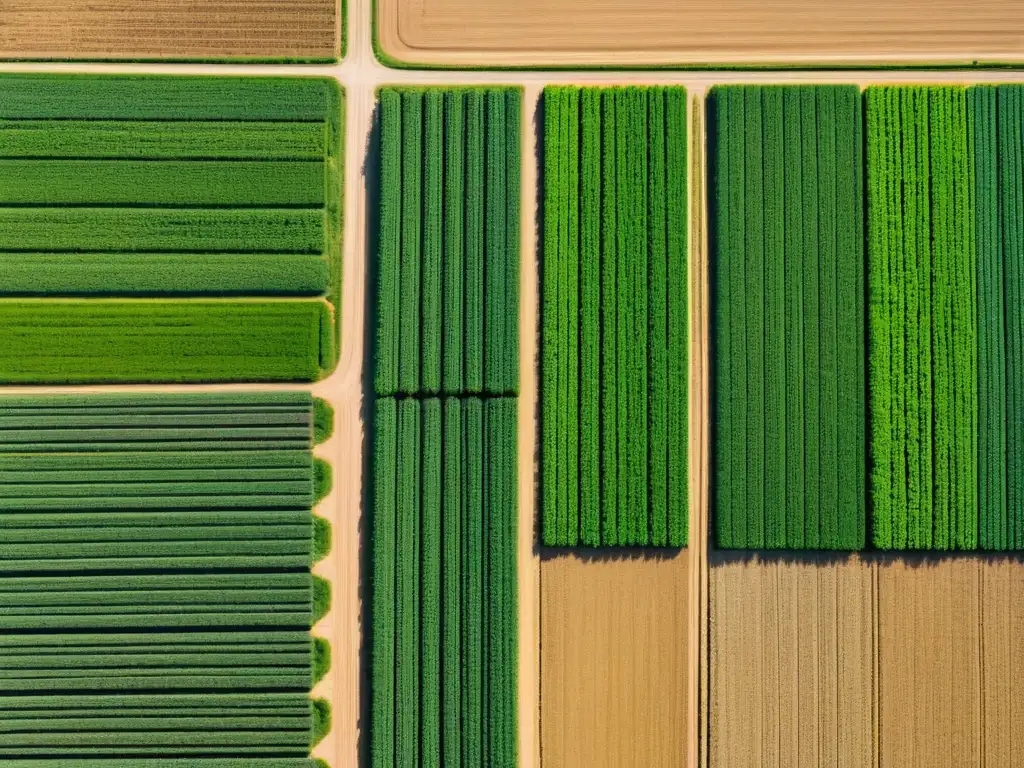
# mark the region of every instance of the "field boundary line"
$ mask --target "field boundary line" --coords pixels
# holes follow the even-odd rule
[[[537,338],[539,331],[539,264],[537,246],[537,207],[540,194],[537,169],[538,162],[535,126],[541,89],[538,85],[525,88],[521,122],[521,203],[519,343],[518,450],[518,582],[519,588],[518,763],[521,768],[540,768],[540,615],[540,584],[541,572],[538,545],[536,505],[540,490],[536,445],[538,419],[539,375],[537,349]]]
[[[704,92],[690,92],[688,123],[690,132],[688,169],[689,233],[688,242],[689,284],[689,465],[690,471],[689,510],[690,587],[689,594],[688,759],[689,768],[700,768],[708,763],[708,719],[707,707],[709,691],[709,572],[708,568],[709,528],[709,424],[708,278],[705,184]]]

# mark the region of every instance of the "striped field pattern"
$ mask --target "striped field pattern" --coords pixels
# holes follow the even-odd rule
[[[375,406],[371,575],[371,676],[370,765],[383,768],[399,765],[443,766],[516,765],[517,746],[517,549],[516,400],[512,398],[378,399]]]
[[[0,381],[39,383],[168,381],[314,380],[333,368],[337,353],[336,310],[340,296],[341,163],[342,103],[336,81],[317,78],[282,78],[25,75],[0,76],[0,349]]]
[[[857,550],[866,546],[865,274],[861,95],[853,86],[716,86],[709,95],[710,194],[712,298],[713,502],[716,541],[719,548]]]
[[[143,765],[146,759],[198,759],[193,765],[216,768],[215,756],[242,759],[255,768],[300,768],[327,726],[328,710],[307,696],[329,664],[329,648],[309,632],[330,601],[327,584],[309,573],[326,548],[326,530],[311,513],[318,492],[312,450],[318,406],[306,392],[265,394],[25,396],[0,398],[0,709],[0,763],[13,766],[31,758],[41,765],[58,753],[66,766],[91,765],[91,757],[113,766]]]
[[[687,540],[687,387],[688,367],[687,252],[687,109],[685,89],[657,87],[597,88],[547,87],[543,98],[544,140],[541,342],[542,539],[548,546],[684,546]]]
[[[978,322],[973,147],[970,138],[967,90],[961,87],[877,87],[866,91],[869,264],[869,383],[871,403],[873,538],[876,547],[888,549],[975,549],[978,545]]]
[[[1024,550],[1024,189],[1024,88],[1018,85],[976,86],[968,89],[968,119],[974,162],[975,204],[975,242],[977,255],[978,347],[978,467],[979,547],[992,550]]]
[[[512,88],[383,88],[378,92],[381,145],[379,230],[376,265],[377,291],[375,389],[377,395],[509,395],[518,392],[518,317],[519,295],[521,90]]]

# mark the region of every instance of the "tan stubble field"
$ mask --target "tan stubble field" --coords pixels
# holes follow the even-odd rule
[[[801,3],[770,0],[451,0],[377,0],[378,39],[383,51],[396,60],[415,64],[457,66],[613,66],[687,65],[701,67],[717,64],[866,65],[1024,61],[1024,6],[1014,0],[977,0],[969,4],[954,0],[829,0]]]

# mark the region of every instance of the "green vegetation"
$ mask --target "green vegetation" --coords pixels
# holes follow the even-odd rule
[[[280,380],[314,380],[332,369],[336,363],[341,272],[341,93],[329,78],[239,78],[33,75],[5,74],[0,81],[5,98],[0,108],[0,250],[5,279],[0,287],[0,344],[9,360],[0,364],[0,381],[19,383]],[[274,306],[240,299],[276,296]],[[204,301],[156,301],[171,297],[209,297]],[[111,300],[154,298],[131,304]]]
[[[333,358],[331,309],[322,301],[199,300],[132,300],[0,299],[0,380],[12,383],[116,383],[129,382],[284,381],[316,379]]]
[[[517,613],[517,522],[516,399],[389,399],[377,400],[374,430],[371,601],[371,689],[370,764],[389,767],[403,763],[439,766],[516,764]]]
[[[1021,179],[1024,172],[1024,139],[1019,128],[1024,117],[1024,89],[1017,85],[976,86],[968,90],[968,128],[974,165],[975,215],[974,229],[977,258],[978,464],[979,547],[991,550],[1024,549],[1024,432],[1021,425],[1024,347],[1024,255],[1021,248],[1024,213],[1021,202]]]
[[[378,252],[375,392],[380,396],[407,395],[514,394],[518,388],[518,315],[521,91],[509,88],[383,88],[379,92],[381,150]]]
[[[728,86],[711,89],[709,115],[712,296],[713,504],[717,545],[722,548],[857,550],[866,546],[866,408],[864,388],[864,229],[862,159],[862,101],[857,88],[844,86]]]
[[[873,532],[875,547],[899,549],[976,549],[978,533],[978,342],[974,182],[974,148],[970,140],[966,89],[957,87],[887,87],[867,89],[868,167],[869,316]]]
[[[541,410],[543,542],[552,546],[684,546],[687,539],[687,381],[688,377],[686,92],[681,88],[602,88],[548,87],[544,93],[544,227],[542,261],[541,352]]]
[[[315,490],[314,431],[316,404],[307,392],[228,393],[201,394],[134,394],[11,396],[0,398],[0,497],[4,533],[0,555],[0,763],[48,764],[59,753],[62,764],[144,765],[159,758],[162,764],[241,765],[215,755],[230,755],[250,766],[313,766],[305,757],[329,724],[329,711],[307,697],[312,686],[330,668],[330,648],[309,630],[330,608],[330,584],[309,572],[317,549],[323,550],[311,512]]]

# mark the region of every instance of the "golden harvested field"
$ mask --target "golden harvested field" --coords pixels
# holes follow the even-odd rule
[[[529,66],[534,65],[703,65],[719,63],[752,64],[881,64],[966,63],[974,61],[1020,61],[1024,56],[1024,6],[1014,0],[980,0],[971,4],[955,0],[864,0],[854,3],[847,0],[795,3],[767,0],[518,0],[378,0],[378,36],[383,51],[398,61],[431,65]]]
[[[541,564],[541,764],[559,768],[667,768],[686,764],[688,675],[689,559],[685,551],[668,556],[592,557],[563,554],[546,557]]]
[[[710,710],[710,766],[863,766],[940,768],[1017,765],[1024,755],[1024,734],[1012,725],[1024,712],[1019,660],[1024,652],[1024,571],[1019,561],[974,558],[809,557],[798,560],[761,560],[715,555],[711,567]]]
[[[5,0],[0,6],[0,59],[207,59],[232,58],[259,59],[334,59],[338,55],[340,22],[338,0],[134,0],[130,2],[90,2],[86,0]]]

